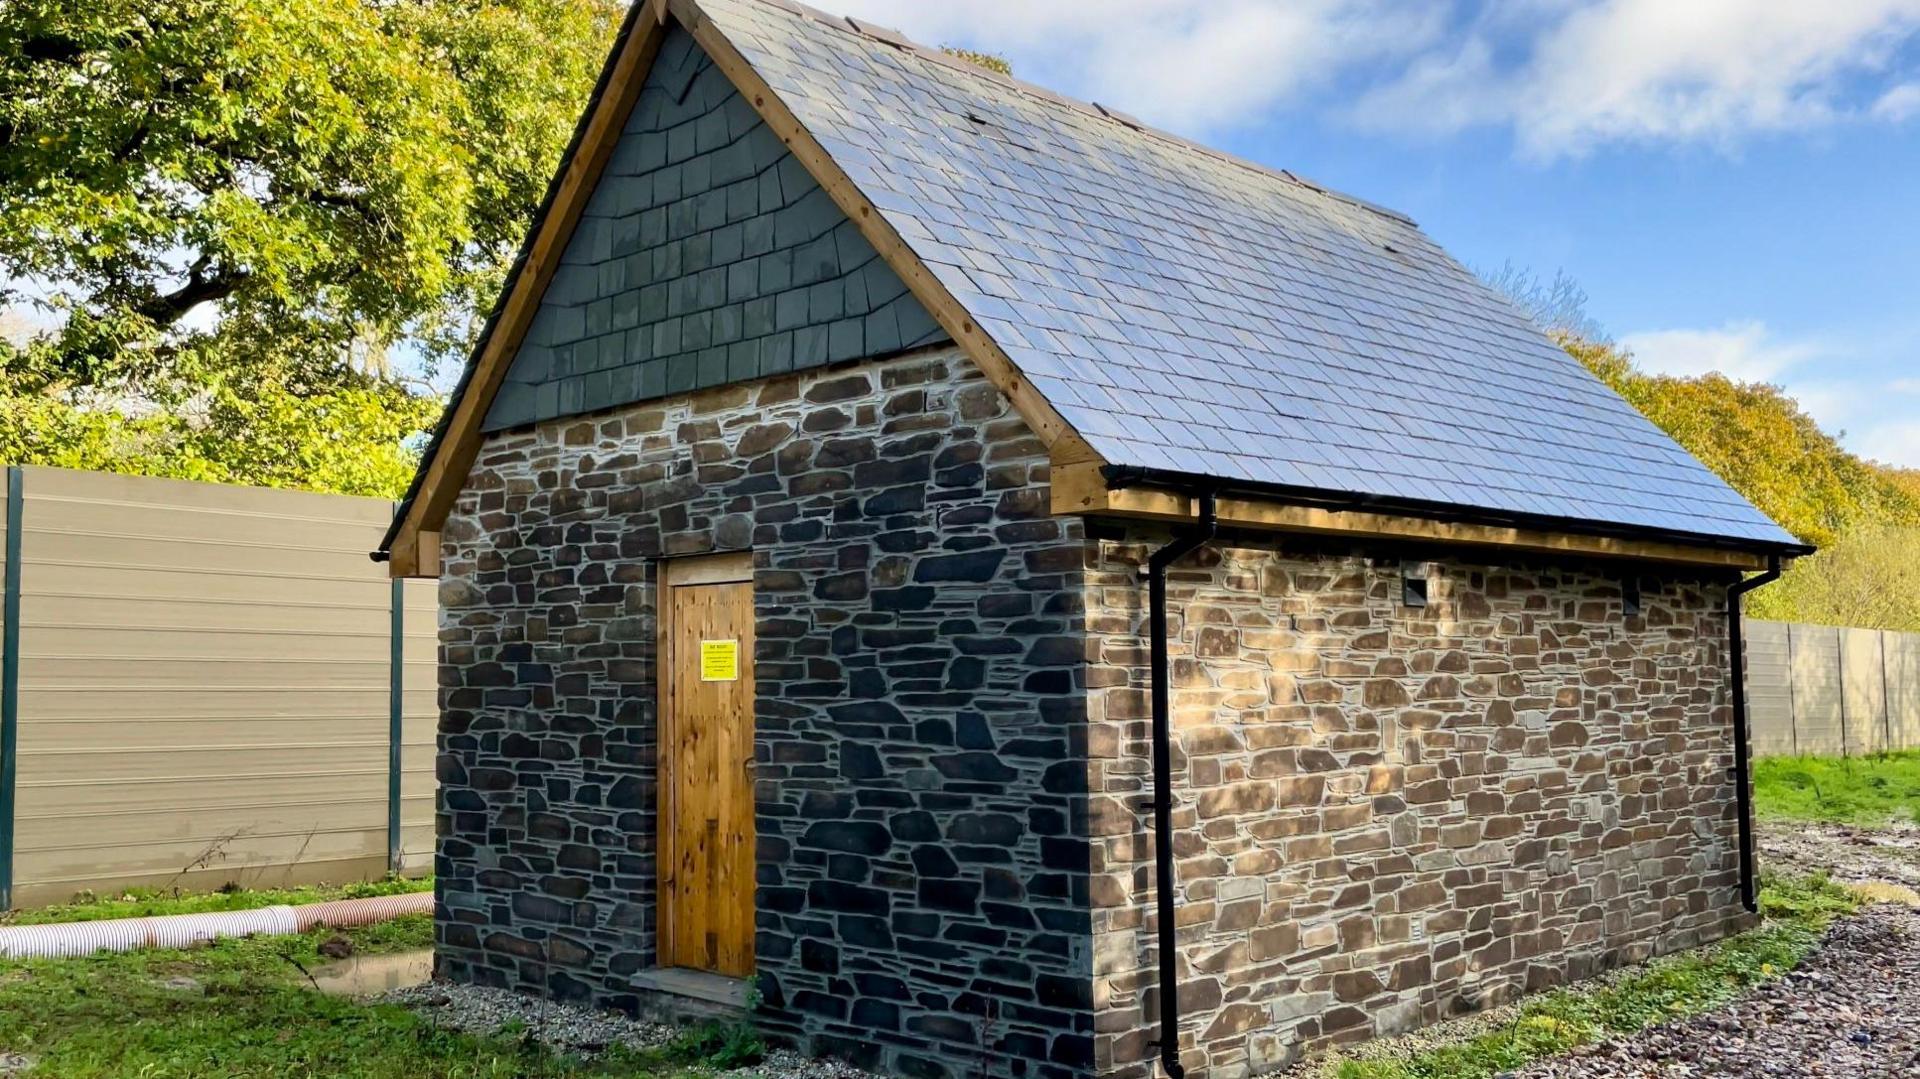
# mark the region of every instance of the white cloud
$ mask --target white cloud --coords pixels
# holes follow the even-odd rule
[[[1920,0],[1603,0],[1566,7],[1541,23],[1518,50],[1485,24],[1474,26],[1451,50],[1422,56],[1400,79],[1364,94],[1355,115],[1371,127],[1446,132],[1481,124],[1510,125],[1523,151],[1540,158],[1575,154],[1608,141],[1728,141],[1750,133],[1808,128],[1863,114],[1888,120],[1905,99],[1890,93],[1870,108],[1853,83],[1884,78],[1900,42],[1920,31]]]
[[[1861,402],[1855,417],[1856,430],[1847,440],[1857,451],[1870,458],[1907,468],[1920,468],[1920,420],[1913,419],[1913,404],[1909,402],[1888,402],[1886,393],[1869,393],[1869,399]],[[1920,378],[1897,378],[1885,388],[1890,394],[1903,396],[1920,396]]]
[[[1740,381],[1775,383],[1823,428],[1855,453],[1895,465],[1920,468],[1920,420],[1915,420],[1912,397],[1920,395],[1920,379],[1896,373],[1911,369],[1903,364],[1889,367],[1889,358],[1903,356],[1920,341],[1899,335],[1883,340],[1844,335],[1783,337],[1759,321],[1732,322],[1716,329],[1673,329],[1627,334],[1620,339],[1643,371],[1689,378],[1714,371]]]
[[[1362,64],[1407,56],[1439,40],[1445,7],[1416,0],[1211,0],[1203,4],[1174,0],[978,0],[972,3],[928,3],[923,0],[821,0],[835,11],[896,28],[926,44],[964,44],[1009,56],[1019,76],[1067,93],[1100,101],[1190,135],[1257,122],[1272,110]]]
[[[1901,82],[1890,74],[1900,45],[1920,31],[1920,0],[1489,0],[1466,17],[1447,4],[1407,0],[982,0],[967,4],[901,0],[824,0],[844,13],[901,29],[927,44],[961,43],[1009,55],[1021,75],[1065,92],[1102,101],[1190,134],[1258,124],[1281,106],[1312,104],[1378,129],[1442,134],[1476,126],[1508,126],[1525,154],[1545,158],[1570,155],[1610,141],[1730,142],[1750,133],[1804,129],[1852,118],[1897,122],[1920,113],[1920,82]]]
[[[1872,459],[1903,467],[1920,468],[1920,422],[1889,422],[1871,427],[1852,440],[1862,454]]]
[[[1874,104],[1871,111],[1875,118],[1895,123],[1920,115],[1920,82],[1907,82],[1894,87],[1883,94]]]
[[[1795,366],[1822,354],[1822,346],[1810,341],[1789,341],[1777,339],[1760,321],[1733,322],[1716,329],[1670,329],[1640,332],[1623,336],[1620,343],[1632,352],[1640,368],[1653,373],[1688,377],[1717,372],[1737,381],[1754,382],[1771,381]]]

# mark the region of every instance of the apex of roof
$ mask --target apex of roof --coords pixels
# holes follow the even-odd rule
[[[1420,231],[1410,217],[1149,127],[1117,110],[1064,97],[913,42],[894,31],[781,0],[641,0],[630,13],[579,129],[382,551],[393,552],[397,575],[429,571],[420,543],[438,529],[478,448],[480,422],[514,351],[663,36],[682,28],[709,52],[945,328],[992,376],[1058,455],[1065,439],[1075,463],[1124,477],[1263,493],[1281,501],[1615,535],[1640,535],[1787,556],[1809,551],[1628,404]]]

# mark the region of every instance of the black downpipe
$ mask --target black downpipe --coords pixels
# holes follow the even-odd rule
[[[1179,1057],[1179,1006],[1178,1002],[1173,859],[1168,632],[1166,602],[1166,568],[1211,540],[1217,533],[1215,495],[1210,489],[1199,492],[1199,521],[1193,529],[1182,532],[1150,555],[1147,567],[1149,597],[1154,819],[1160,1026],[1158,1043],[1163,1067],[1169,1079],[1185,1079]]]
[[[1744,908],[1753,914],[1759,911],[1755,883],[1755,853],[1752,820],[1750,762],[1743,630],[1742,625],[1742,597],[1747,593],[1776,580],[1781,576],[1781,561],[1778,555],[1771,557],[1768,570],[1754,577],[1739,580],[1728,589],[1729,642],[1732,685],[1733,719],[1741,894]]]

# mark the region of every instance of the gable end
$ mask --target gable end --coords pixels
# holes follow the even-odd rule
[[[483,422],[489,432],[785,372],[945,342],[948,336],[845,214],[684,28],[670,26],[624,128]]]

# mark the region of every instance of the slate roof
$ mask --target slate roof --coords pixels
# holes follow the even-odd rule
[[[884,31],[771,0],[702,0],[701,6],[966,310],[1078,433],[1111,463],[1242,483],[1708,538],[1765,548],[1800,549],[1796,541],[1627,404],[1401,215],[1152,130],[1127,117],[990,74]]]

